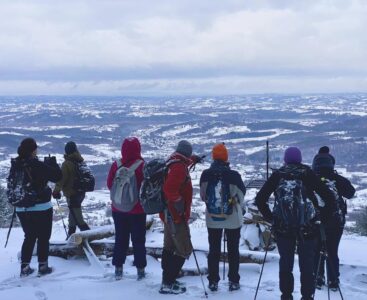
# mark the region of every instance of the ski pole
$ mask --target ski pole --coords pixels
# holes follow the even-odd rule
[[[6,242],[4,248],[8,247],[7,246],[11,231],[11,230],[13,226],[14,218],[15,220],[16,210],[14,206],[14,210],[11,221],[7,235]]]
[[[63,226],[66,234],[67,239],[68,237],[68,235],[66,227],[64,220],[64,219],[60,210],[61,207],[60,206],[58,199],[55,199],[57,203],[60,213],[60,214],[62,221]]]
[[[224,249],[223,258],[223,280],[225,280],[225,272],[226,256],[226,243],[227,239],[226,238],[226,233],[224,229],[223,242]]]
[[[208,298],[208,294],[206,290],[203,278],[202,273],[200,269],[196,255],[195,251],[193,248],[193,253],[197,268],[198,272],[200,276],[204,292],[206,298]]]
[[[271,237],[272,236],[269,236],[266,247],[266,249],[263,261],[261,270],[257,286],[255,294],[254,300],[256,300],[260,284],[263,272],[266,259],[270,243]]]

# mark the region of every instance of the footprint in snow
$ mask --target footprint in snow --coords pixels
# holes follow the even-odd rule
[[[44,292],[42,291],[37,291],[35,292],[35,296],[36,296],[38,300],[47,300],[48,298]]]

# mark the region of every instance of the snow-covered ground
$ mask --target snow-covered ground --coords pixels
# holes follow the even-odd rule
[[[91,267],[86,258],[78,258],[67,260],[55,257],[50,257],[49,261],[56,271],[50,275],[40,278],[35,275],[23,279],[19,279],[19,268],[18,255],[23,237],[21,228],[14,228],[7,249],[0,247],[0,299],[5,300],[21,299],[34,300],[58,300],[73,299],[78,300],[109,299],[177,299],[177,296],[162,295],[158,293],[161,280],[161,272],[160,263],[152,257],[148,257],[147,278],[141,281],[136,281],[136,270],[132,265],[133,257],[129,256],[124,268],[124,278],[120,281],[115,281],[113,275],[114,270],[110,258],[101,259],[104,270]],[[345,235],[342,240],[340,249],[341,265],[341,287],[345,299],[352,300],[365,300],[367,293],[367,238],[351,235]],[[219,290],[216,294],[209,292],[209,299],[221,299],[225,296],[228,300],[253,299],[261,266],[256,264],[241,264],[240,270],[241,278],[241,290],[236,292],[228,292],[227,280],[220,282]],[[278,258],[276,253],[271,253],[265,266],[264,273],[257,299],[269,300],[281,298],[278,288]],[[199,276],[186,276],[180,279],[187,285],[187,292],[179,297],[187,299],[197,299],[204,298],[203,290]],[[193,223],[191,227],[193,243],[196,249],[208,249],[206,228],[200,224]],[[152,246],[162,245],[162,235],[156,231],[147,233],[147,245]],[[57,241],[64,240],[65,234],[62,227],[58,223],[53,227],[52,240]],[[296,286],[294,295],[296,300],[300,298],[299,288],[299,273],[297,263],[294,270]],[[196,252],[202,270],[206,268],[206,256],[200,252]],[[324,287],[323,291],[317,291],[315,299],[327,299],[327,291]],[[184,269],[195,269],[195,262],[192,256],[185,264]],[[0,241],[4,244],[7,231],[1,228],[0,233]],[[340,299],[338,293],[332,293],[332,299]],[[37,267],[37,258],[33,257],[32,266]],[[206,278],[204,277],[205,284],[207,284]],[[240,250],[244,253],[248,250]]]

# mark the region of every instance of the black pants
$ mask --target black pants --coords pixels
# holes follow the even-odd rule
[[[228,258],[229,265],[228,278],[230,282],[239,283],[240,278],[239,271],[239,251],[240,229],[242,228],[235,229],[218,229],[208,228],[209,251],[208,258],[208,270],[209,272],[208,279],[211,283],[211,281],[217,282],[220,280],[219,273],[219,264],[221,252],[221,248],[222,234],[224,230],[227,238]]]
[[[43,263],[48,261],[49,251],[49,240],[51,236],[52,229],[52,225],[53,209],[51,208],[45,211],[19,212],[17,214],[24,232],[25,236],[22,246],[21,253],[21,260],[22,264],[30,263],[36,241],[37,241],[37,248],[38,262]]]
[[[328,253],[327,274],[327,279],[331,282],[335,282],[339,280],[339,262],[338,251],[339,245],[343,232],[343,226],[338,228],[325,228],[326,240],[326,249]],[[326,259],[322,258],[320,264],[320,268],[321,269],[317,270],[318,265],[320,256],[320,252],[322,245],[321,239],[319,236],[317,242],[317,247],[315,259],[315,273],[319,276],[324,277],[325,272],[324,270],[325,260]]]
[[[280,257],[279,264],[279,280],[280,290],[282,294],[282,299],[291,299],[294,288],[294,279],[293,275],[294,257],[297,241],[296,237],[286,237],[278,235],[277,238],[277,244]],[[313,296],[315,290],[314,281],[314,264],[316,241],[313,239],[306,239],[298,240],[297,249],[299,260],[299,265],[301,276],[301,295],[307,299]]]
[[[164,284],[173,284],[177,278],[185,262],[185,258],[181,256],[176,255],[172,252],[164,248],[162,254],[161,266],[162,268],[162,280]]]

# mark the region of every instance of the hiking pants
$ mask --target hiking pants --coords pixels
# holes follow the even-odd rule
[[[191,242],[189,226],[184,222],[178,224],[174,224],[171,218],[168,218],[168,222],[164,224],[164,243],[161,263],[162,271],[162,279],[163,283],[168,284],[173,284],[177,278],[184,264],[186,259],[188,259],[192,252],[193,248]]]
[[[125,263],[127,252],[129,248],[130,236],[132,241],[134,260],[134,265],[138,268],[145,268],[147,264],[145,243],[146,239],[146,214],[132,214],[121,212],[112,211],[112,215],[114,220],[115,230],[115,243],[112,264],[117,267],[121,267]]]
[[[340,274],[339,271],[339,264],[338,249],[339,245],[343,232],[343,227],[338,228],[325,228],[326,240],[326,245],[328,254],[327,273],[327,278],[329,282],[338,282]],[[320,268],[318,271],[317,269],[319,261],[322,245],[320,237],[318,237],[317,242],[317,247],[315,259],[315,274],[321,277],[324,277],[325,271],[324,272],[325,259],[321,258]]]
[[[38,263],[44,263],[48,261],[49,251],[49,240],[51,236],[52,229],[52,225],[53,209],[51,208],[44,211],[17,212],[17,215],[20,221],[22,228],[24,232],[24,240],[22,245],[21,254],[21,264],[30,264],[32,255],[34,247],[37,241],[37,247]]]
[[[220,280],[219,273],[219,265],[221,253],[222,237],[222,232],[224,231],[226,236],[228,252],[227,256],[229,264],[228,277],[229,281],[236,283],[239,283],[240,278],[239,271],[239,248],[240,232],[241,228],[235,229],[220,229],[208,228],[209,251],[208,258],[208,271],[209,273],[208,278],[209,282],[217,282]]]
[[[294,289],[294,279],[293,275],[294,255],[297,241],[296,237],[286,237],[278,235],[277,240],[278,251],[280,256],[279,265],[279,278],[280,290],[282,294],[282,298],[287,299],[292,298],[292,294]],[[301,282],[301,293],[304,298],[309,299],[313,295],[315,290],[314,281],[314,265],[316,241],[312,238],[305,239],[299,239],[298,242],[297,249],[299,261],[299,265],[301,276],[300,280]]]
[[[84,194],[74,196],[70,198],[66,198],[69,210],[68,223],[69,229],[78,226],[80,230],[81,229],[85,228],[87,225],[83,217],[82,213],[81,204],[84,198]]]

